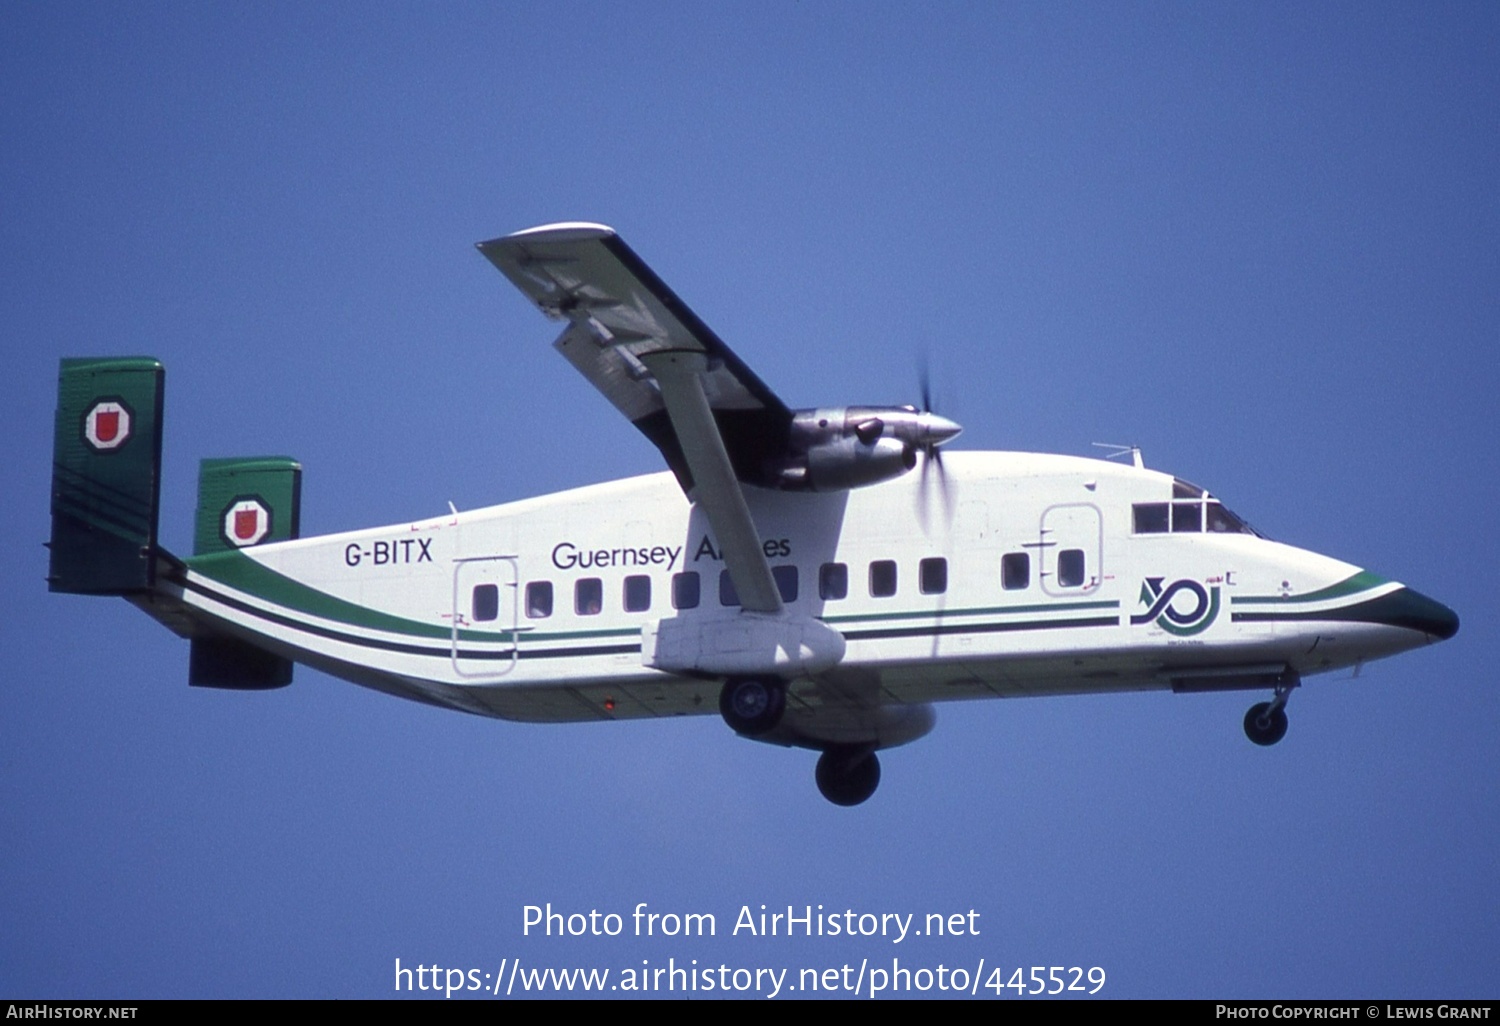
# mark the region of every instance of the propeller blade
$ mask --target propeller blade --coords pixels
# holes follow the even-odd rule
[[[940,446],[961,432],[961,427],[956,423],[934,413],[928,360],[925,352],[918,361],[919,386],[921,398],[921,412],[918,447],[923,456],[919,480],[918,521],[925,535],[930,532],[929,504],[934,481],[928,475],[933,473],[945,524],[951,524],[953,511],[949,479],[943,464]]]

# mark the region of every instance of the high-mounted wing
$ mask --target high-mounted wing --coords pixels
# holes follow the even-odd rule
[[[553,345],[658,447],[686,492],[693,489],[693,473],[672,425],[650,357],[665,352],[702,355],[704,368],[697,376],[736,476],[746,483],[764,483],[771,462],[786,451],[792,412],[609,227],[585,223],[562,223],[530,229],[479,244],[478,249],[549,317],[569,324]]]
[[[549,317],[570,322],[553,345],[661,450],[685,491],[703,509],[720,544],[744,610],[778,614],[784,610],[740,484],[760,481],[774,456],[784,452],[793,414],[607,226],[572,223],[535,228],[480,244],[480,251]]]

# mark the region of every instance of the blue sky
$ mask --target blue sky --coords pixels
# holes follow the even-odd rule
[[[69,5],[14,3],[1,7],[0,306],[16,399],[0,415],[9,438],[0,817],[0,994],[33,997],[385,997],[402,966],[714,964],[819,968],[900,957],[905,965],[1102,965],[1114,997],[1494,997],[1500,978],[1497,788],[1495,403],[1500,312],[1500,10],[1490,4]],[[198,459],[284,451],[304,461],[304,533],[374,526],[660,469],[658,454],[548,347],[555,332],[472,248],[472,242],[551,220],[609,222],[791,406],[915,401],[920,355],[929,359],[941,411],[965,425],[959,447],[1093,454],[1092,441],[1140,444],[1148,464],[1204,484],[1269,535],[1406,581],[1460,613],[1457,639],[1300,690],[1283,744],[1260,751],[1239,730],[1250,695],[1094,697],[944,706],[928,739],[885,754],[882,790],[864,807],[834,809],[811,786],[813,756],[736,740],[719,720],[543,727],[482,720],[405,703],[301,669],[293,688],[261,695],[189,690],[186,646],[125,604],[44,591],[51,417],[59,356],[150,353],[168,365],[163,541],[189,550]],[[882,913],[979,912],[980,936],[916,942],[726,937],[739,908],[764,904]],[[714,912],[720,936],[687,941],[522,936],[523,907],[549,903],[562,910]]]

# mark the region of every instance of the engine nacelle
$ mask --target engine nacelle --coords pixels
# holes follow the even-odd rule
[[[908,407],[851,407],[796,411],[789,434],[789,456],[777,469],[777,485],[788,490],[839,491],[879,483],[905,474],[916,466],[918,449],[928,451],[957,434],[960,426],[935,414]]]
[[[838,491],[874,484],[897,477],[913,469],[916,463],[916,449],[894,438],[877,438],[869,445],[854,437],[845,437],[814,446],[805,455],[806,488],[815,491]]]

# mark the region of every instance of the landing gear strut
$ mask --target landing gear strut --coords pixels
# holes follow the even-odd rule
[[[834,746],[825,750],[817,764],[815,775],[818,788],[825,798],[834,804],[847,807],[860,804],[871,796],[879,784],[881,772],[878,758],[870,746]]]
[[[1291,690],[1300,685],[1300,678],[1294,673],[1289,673],[1276,685],[1274,699],[1270,702],[1256,704],[1249,709],[1244,720],[1244,730],[1250,741],[1261,746],[1274,745],[1284,737],[1288,728],[1288,719],[1285,709]]]
[[[786,695],[785,682],[774,678],[749,677],[745,678],[729,678],[722,687],[720,698],[720,711],[726,723],[738,734],[753,737],[767,733],[779,723],[785,709]]]

